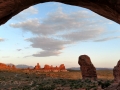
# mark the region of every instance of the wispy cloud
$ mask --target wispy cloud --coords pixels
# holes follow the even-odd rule
[[[99,39],[93,41],[95,42],[101,42],[110,40],[115,39],[120,39],[120,36],[116,37],[110,37]]]
[[[21,51],[23,49],[17,49],[17,51]]]
[[[10,58],[10,56],[4,56],[1,58]]]

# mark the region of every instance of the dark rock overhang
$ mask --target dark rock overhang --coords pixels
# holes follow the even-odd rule
[[[4,24],[15,15],[27,8],[33,5],[41,3],[54,1],[56,2],[60,2],[66,4],[78,6],[83,7],[89,9],[98,14],[102,16],[112,20],[115,21],[115,22],[120,24],[120,0],[27,0],[29,1],[25,0],[0,0],[0,25]]]

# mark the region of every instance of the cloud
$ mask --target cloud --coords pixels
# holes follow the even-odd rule
[[[22,13],[29,15],[30,14],[38,14],[38,10],[34,7],[33,6],[29,7],[29,8],[24,10]]]
[[[29,49],[31,47],[24,47],[25,49]]]
[[[0,42],[4,41],[4,39],[2,38],[0,38]]]
[[[120,39],[120,36],[116,37],[110,37],[99,39],[93,41],[95,42],[101,42],[110,40],[115,39]]]
[[[21,51],[23,49],[17,49],[17,51]]]
[[[30,55],[26,55],[28,56],[24,56],[23,58],[27,58],[32,56]]]
[[[34,14],[38,14],[38,10],[34,7],[32,6],[24,10],[17,15],[12,18],[14,20],[20,20],[18,21],[24,20],[28,17],[34,15]]]
[[[53,56],[59,55],[61,53],[60,50],[64,49],[66,44],[70,44],[70,42],[69,41],[65,41],[51,38],[41,37],[40,36],[38,37],[26,39],[27,41],[32,42],[31,46],[34,48],[41,48],[43,51],[36,54],[33,54],[33,56],[38,57]]]
[[[1,58],[9,58],[11,56],[4,56]]]
[[[63,50],[66,46],[67,45],[71,44],[75,42],[85,41],[94,40],[100,37],[106,30],[105,31],[105,27],[108,21],[108,23],[110,22],[105,19],[101,18],[100,18],[94,14],[86,11],[78,11],[70,13],[66,13],[62,11],[62,8],[60,8],[54,12],[48,14],[47,17],[40,20],[38,18],[25,20],[21,22],[17,23],[13,23],[9,25],[14,28],[19,28],[26,32],[32,32],[35,36],[36,37],[26,39],[26,41],[28,41],[32,43],[31,46],[34,48],[40,48],[42,51],[32,55],[32,56],[39,57],[57,56],[61,53],[62,53],[61,50]]]
[[[62,52],[56,51],[42,51],[36,54],[33,54],[33,56],[38,57],[45,57],[52,56],[56,56],[60,54]]]
[[[16,28],[20,28],[24,31],[28,31],[34,33],[34,34],[45,35],[55,34],[59,32],[68,31],[76,31],[87,30],[89,28],[98,27],[99,29],[100,25],[96,23],[100,23],[101,22],[100,20],[96,20],[95,22],[94,17],[95,19],[94,15],[88,13],[88,12],[83,11],[79,11],[72,13],[68,13],[70,14],[64,13],[60,8],[58,11],[48,14],[47,18],[45,18],[41,21],[38,19],[37,18],[33,19],[29,19],[25,21],[17,23],[14,23],[10,24],[11,27]]]
[[[95,29],[89,30],[90,29],[78,32],[69,33],[64,35],[62,35],[62,37],[68,40],[70,40],[74,42],[80,41],[84,41],[92,39],[93,41],[93,39],[98,37],[100,35],[102,35],[100,34],[104,31],[101,27],[101,29],[99,28],[95,28],[97,29],[93,28]]]

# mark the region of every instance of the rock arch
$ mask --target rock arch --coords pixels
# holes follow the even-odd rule
[[[0,0],[0,25],[1,25],[5,23],[15,15],[22,11],[23,10],[33,5],[40,3],[48,2],[52,1],[59,2],[66,4],[75,5],[75,6],[79,6],[90,9],[91,10],[94,12],[95,12],[100,15],[112,20],[120,24],[120,0],[28,0],[30,1],[22,0]]]

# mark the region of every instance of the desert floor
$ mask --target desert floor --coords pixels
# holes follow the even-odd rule
[[[16,71],[0,71],[0,90],[102,90],[109,86],[113,81],[113,74],[112,70],[97,70],[98,79],[93,81],[94,80],[82,80],[81,73],[80,71],[76,71],[62,72],[43,72],[35,71],[37,72],[29,71],[18,70]]]

